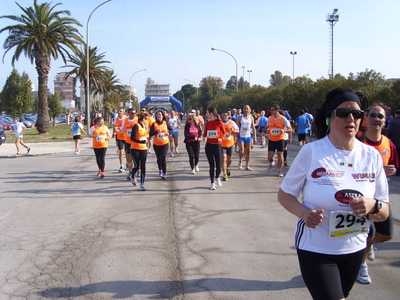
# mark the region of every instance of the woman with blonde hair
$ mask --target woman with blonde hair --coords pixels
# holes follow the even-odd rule
[[[199,163],[200,143],[202,133],[201,128],[198,121],[198,117],[193,113],[188,116],[187,121],[185,125],[184,132],[185,137],[184,142],[186,145],[186,149],[188,153],[189,157],[189,161],[191,169],[191,174],[195,174],[196,171],[199,172],[198,161]]]

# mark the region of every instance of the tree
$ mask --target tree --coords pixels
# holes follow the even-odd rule
[[[48,76],[51,65],[51,58],[57,59],[60,55],[65,63],[68,50],[75,51],[77,45],[83,42],[80,34],[75,26],[82,26],[78,21],[70,17],[70,12],[66,10],[55,11],[55,8],[62,3],[58,3],[52,7],[50,3],[37,4],[37,0],[34,0],[33,7],[24,8],[16,2],[16,4],[24,13],[20,16],[8,15],[0,17],[10,19],[19,23],[1,28],[0,33],[8,31],[9,35],[6,39],[3,46],[5,50],[3,60],[7,52],[16,47],[12,60],[12,66],[18,60],[22,52],[30,59],[31,63],[35,62],[36,69],[38,74],[38,118],[36,124],[39,133],[46,133],[49,131],[48,112]]]
[[[9,77],[8,77],[1,93],[1,97],[3,104],[3,108],[8,114],[16,116],[22,116],[22,114],[27,112],[31,110],[32,104],[32,95],[31,88],[32,84],[30,80],[28,75],[24,72],[21,77],[17,70],[13,69]]]
[[[48,98],[49,115],[53,121],[53,126],[56,126],[56,116],[60,115],[63,111],[64,109],[62,105],[61,106],[61,101],[62,99],[60,93],[57,92],[57,90],[54,94],[50,94]]]
[[[236,76],[231,76],[227,83],[226,84],[226,89],[236,90],[236,86],[237,78]]]
[[[281,85],[290,83],[291,81],[289,76],[283,76],[281,72],[277,70],[274,74],[271,74],[270,79],[270,85],[275,86],[279,86]]]
[[[199,98],[199,106],[202,108],[206,109],[211,102],[216,99],[219,94],[220,94],[221,88],[221,82],[217,80],[210,76],[209,77],[203,78],[202,81],[202,86],[200,87],[201,93],[200,97]]]

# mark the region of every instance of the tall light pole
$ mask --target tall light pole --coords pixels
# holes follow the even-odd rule
[[[294,83],[294,78],[295,80],[294,73],[294,56],[297,55],[297,52],[290,52],[290,53],[293,57],[293,72],[292,83]]]
[[[333,67],[333,28],[335,24],[339,21],[339,18],[338,9],[334,9],[333,12],[334,13],[328,14],[327,13],[326,20],[329,24],[331,27],[331,42],[330,61],[330,78],[333,78],[334,74]]]
[[[252,71],[253,70],[247,70],[247,71],[249,74],[249,87],[251,87],[250,80],[250,75]]]
[[[243,80],[243,84],[242,89],[246,88],[245,87],[244,83],[245,79],[244,78],[245,70],[245,66],[242,66],[243,72],[243,78],[242,76]]]
[[[196,93],[198,96],[198,91],[199,87],[198,86],[194,81],[186,79],[182,79],[189,82],[192,82],[196,87]]]
[[[237,62],[234,56],[228,52],[220,49],[218,49],[211,47],[211,50],[220,51],[225,53],[229,55],[234,59],[236,66],[236,89],[238,92],[238,69]]]
[[[134,75],[139,72],[146,71],[146,69],[141,69],[143,70],[139,70],[135,72],[130,76],[129,81],[129,98],[130,98],[129,100],[131,101],[131,79],[133,76]]]
[[[98,8],[108,2],[113,1],[111,0],[107,0],[96,7],[90,14],[87,21],[86,32],[86,82],[87,80],[86,89],[86,114],[87,132],[89,132],[90,126],[90,98],[89,100],[90,94],[90,88],[89,67],[89,22],[92,15]]]

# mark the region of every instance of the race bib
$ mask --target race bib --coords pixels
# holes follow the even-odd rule
[[[241,130],[241,132],[246,133],[250,132],[250,128],[246,127],[242,127]]]
[[[104,142],[105,140],[105,136],[101,135],[102,136],[97,136],[96,138],[97,142]]]
[[[226,133],[225,138],[224,136],[224,140],[230,140],[231,138],[231,133]]]
[[[363,233],[368,233],[370,226],[370,221],[365,217],[357,217],[350,211],[331,211],[330,213],[329,238],[338,238],[352,236],[357,235]]]
[[[157,136],[158,139],[161,140],[166,140],[167,139],[167,135],[164,133],[159,133]]]
[[[282,131],[280,130],[282,129],[273,128],[275,129],[271,129],[271,135],[280,135]]]
[[[218,138],[218,131],[216,130],[208,130],[207,133],[207,138],[209,139],[213,139]]]

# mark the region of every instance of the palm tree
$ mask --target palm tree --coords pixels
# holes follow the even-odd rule
[[[37,0],[34,0],[33,7],[23,8],[20,4],[16,3],[23,12],[21,16],[8,15],[0,17],[10,19],[19,23],[18,24],[5,27],[0,30],[0,33],[7,30],[10,32],[4,43],[4,48],[6,51],[2,59],[4,63],[4,57],[8,51],[15,47],[15,52],[12,58],[12,66],[22,53],[30,59],[31,63],[35,62],[36,69],[38,74],[38,112],[37,129],[39,133],[48,133],[50,125],[49,123],[48,102],[48,75],[50,70],[51,58],[57,59],[60,55],[65,63],[66,61],[66,56],[69,56],[68,50],[76,51],[77,45],[83,43],[81,35],[75,26],[82,26],[78,21],[70,17],[70,12],[66,10],[53,11],[61,2],[53,6],[49,3],[37,4]]]

